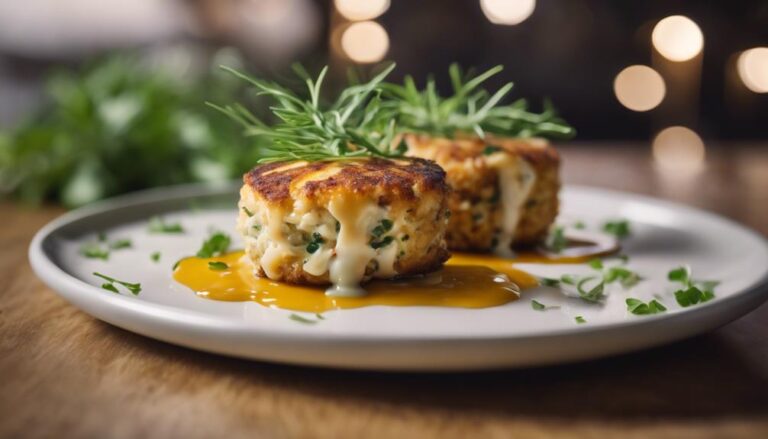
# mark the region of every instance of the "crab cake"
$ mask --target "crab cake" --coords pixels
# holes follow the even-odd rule
[[[559,170],[559,155],[544,139],[515,139],[488,136],[484,139],[473,137],[460,137],[453,139],[416,134],[409,134],[404,136],[409,148],[408,155],[433,160],[445,169],[448,183],[452,189],[448,203],[451,214],[446,238],[450,250],[494,251],[500,255],[511,254],[511,245],[523,245],[535,243],[545,237],[558,212]]]
[[[332,295],[354,295],[363,293],[358,284],[373,278],[389,279],[399,276],[421,274],[439,269],[449,256],[444,238],[446,227],[448,189],[444,171],[433,162],[416,158],[390,160],[371,158],[312,162],[284,162],[259,165],[245,175],[240,194],[238,228],[244,239],[247,258],[252,262],[258,276],[299,284],[334,285],[326,293]]]

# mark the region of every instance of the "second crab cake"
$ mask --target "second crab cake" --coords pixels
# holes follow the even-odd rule
[[[451,214],[446,237],[450,250],[493,251],[502,255],[510,254],[512,245],[532,244],[545,237],[558,212],[559,170],[559,155],[544,139],[517,139],[489,136],[484,139],[468,136],[453,139],[419,134],[406,134],[405,139],[409,147],[408,155],[433,160],[445,169],[448,182],[452,189],[448,204]]]
[[[327,293],[339,295],[353,295],[361,293],[360,284],[372,278],[388,278],[425,273],[439,269],[449,256],[445,241],[448,191],[443,170],[433,162],[420,159],[388,159],[371,158],[338,161],[288,162],[259,165],[244,176],[244,184],[240,193],[238,228],[244,238],[246,255],[253,264],[257,275],[276,280],[302,284],[333,285]]]

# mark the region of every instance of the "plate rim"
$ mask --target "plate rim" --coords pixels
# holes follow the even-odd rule
[[[135,297],[112,294],[70,275],[52,259],[43,246],[61,227],[111,210],[165,200],[224,195],[239,188],[239,183],[234,181],[217,185],[198,183],[152,188],[105,199],[65,213],[47,223],[33,237],[28,252],[30,264],[37,277],[58,295],[77,308],[97,319],[107,321],[76,305],[70,297],[77,296],[140,318],[149,318],[181,328],[203,329],[260,338],[296,342],[317,341],[349,343],[370,342],[422,343],[427,342],[531,342],[543,339],[629,330],[639,327],[661,326],[673,320],[696,319],[718,307],[739,302],[756,302],[749,312],[738,314],[734,319],[746,315],[768,299],[768,271],[752,285],[719,300],[701,304],[681,312],[641,316],[635,319],[602,324],[598,326],[586,325],[575,325],[571,328],[544,330],[535,333],[515,334],[456,335],[442,336],[438,334],[413,336],[393,334],[322,333],[258,327],[213,317],[202,312],[146,301]],[[754,230],[733,220],[702,209],[646,195],[583,185],[565,184],[564,191],[586,192],[613,197],[628,197],[627,201],[635,201],[705,217],[748,234],[768,253],[768,239]]]

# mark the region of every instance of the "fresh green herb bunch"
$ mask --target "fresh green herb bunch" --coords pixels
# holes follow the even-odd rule
[[[353,85],[344,89],[333,103],[325,106],[321,100],[321,89],[328,70],[324,68],[316,79],[312,79],[302,67],[294,64],[294,70],[305,83],[309,96],[303,97],[288,88],[276,83],[252,77],[227,67],[222,68],[254,86],[260,95],[268,96],[276,103],[270,108],[277,120],[272,124],[268,124],[255,116],[240,103],[224,106],[208,103],[242,125],[247,135],[268,139],[269,145],[261,148],[259,163],[293,160],[332,160],[366,156],[389,157],[401,157],[405,151],[405,143],[393,146],[396,131],[393,113],[381,100],[381,82],[394,68],[394,63],[366,83]]]
[[[31,203],[53,200],[72,207],[117,194],[150,187],[195,181],[223,181],[238,177],[256,161],[253,148],[228,121],[209,118],[205,100],[230,98],[240,94],[241,83],[216,70],[199,76],[189,75],[182,77],[149,68],[134,55],[116,55],[101,59],[81,69],[54,73],[47,82],[47,104],[18,127],[0,134],[0,196],[9,195]]]
[[[399,125],[402,130],[452,137],[457,133],[474,133],[482,138],[488,133],[509,137],[536,137],[567,138],[574,136],[575,130],[560,119],[549,101],[545,101],[543,113],[535,113],[528,111],[527,103],[523,98],[507,105],[501,103],[514,86],[510,81],[492,94],[480,86],[487,80],[501,71],[503,66],[497,66],[477,76],[465,75],[456,63],[448,69],[454,93],[446,98],[439,95],[433,78],[429,78],[423,91],[418,89],[412,76],[406,76],[402,85],[390,83],[383,84],[387,101],[399,115]]]

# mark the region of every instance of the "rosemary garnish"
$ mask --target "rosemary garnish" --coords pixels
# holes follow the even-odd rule
[[[270,109],[277,119],[274,124],[268,124],[261,120],[239,103],[223,106],[207,103],[243,126],[246,135],[266,138],[270,145],[260,149],[259,163],[294,160],[334,160],[356,157],[401,157],[407,148],[403,141],[395,145],[393,140],[396,134],[395,119],[392,109],[382,103],[381,96],[381,81],[395,68],[393,63],[367,83],[349,86],[341,92],[331,105],[321,105],[320,91],[328,69],[324,68],[314,81],[301,66],[294,65],[294,70],[305,82],[309,97],[301,97],[291,90],[273,82],[255,78],[222,65],[223,69],[248,82],[258,90],[258,94],[270,97],[275,103]]]
[[[454,93],[447,97],[440,96],[437,91],[434,79],[430,78],[422,91],[418,89],[412,76],[406,76],[402,85],[389,83],[383,85],[388,105],[393,105],[399,115],[398,124],[402,130],[420,132],[451,137],[457,133],[474,133],[483,139],[485,132],[510,137],[532,137],[536,136],[562,138],[574,135],[574,130],[557,116],[552,104],[545,100],[543,112],[539,114],[528,111],[526,101],[521,99],[505,105],[500,104],[513,87],[511,82],[504,85],[492,94],[480,87],[484,82],[501,71],[503,67],[497,66],[477,76],[465,75],[456,63],[449,67],[449,73]]]

